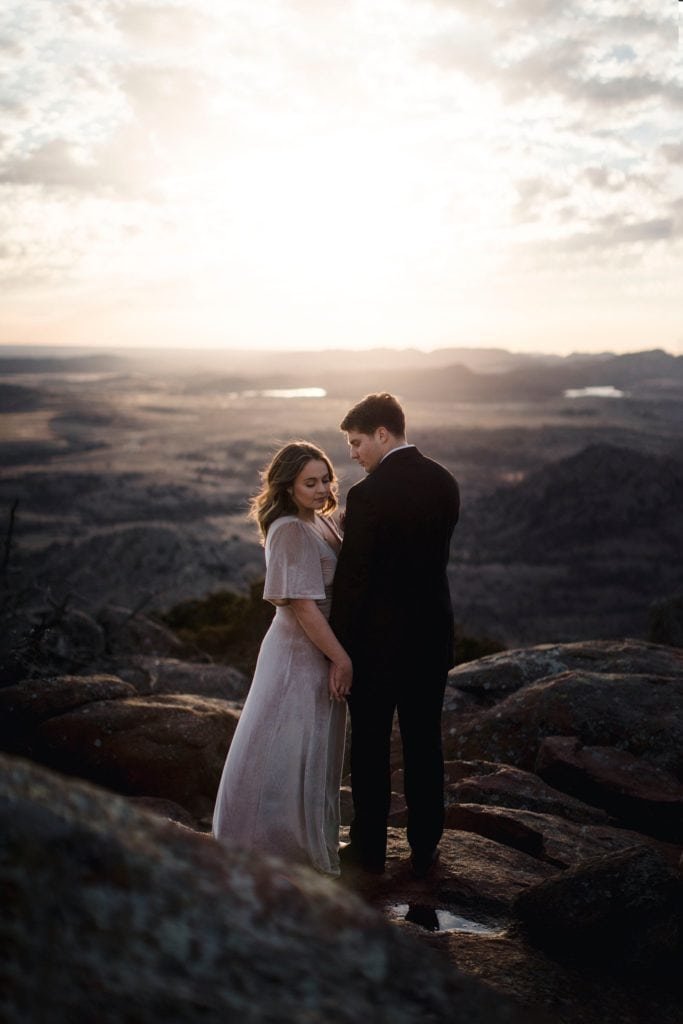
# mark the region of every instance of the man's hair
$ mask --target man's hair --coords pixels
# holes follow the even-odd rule
[[[394,436],[401,437],[405,436],[405,416],[399,403],[395,397],[388,393],[376,393],[367,395],[347,413],[340,425],[340,429],[344,431],[356,431],[360,433],[372,435],[378,428],[383,426]]]

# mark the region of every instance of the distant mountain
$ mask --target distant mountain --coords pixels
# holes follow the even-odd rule
[[[472,560],[516,560],[535,563],[569,561],[574,550],[597,551],[601,557],[613,550],[626,562],[645,556],[681,565],[683,546],[683,462],[606,444],[595,444],[571,457],[544,467],[517,484],[482,497],[463,514],[464,544]],[[657,564],[651,564],[652,575],[657,573]]]
[[[64,357],[37,355],[3,356],[0,349],[0,376],[31,373],[41,374],[94,373],[116,372],[125,368],[128,361],[123,357],[105,353]]]
[[[356,364],[352,373],[342,371],[323,384],[331,395],[340,397],[372,390],[391,390],[407,398],[480,402],[538,401],[558,397],[566,390],[577,388],[613,386],[624,390],[635,389],[647,384],[671,385],[683,384],[683,356],[675,357],[660,350],[613,357],[586,357],[549,363],[533,358],[526,366],[515,365],[505,372],[476,372],[463,363],[405,371],[390,363],[382,369],[361,371]]]
[[[499,348],[462,348],[439,349],[428,353],[413,349],[376,349],[354,352],[339,350],[300,352],[154,350],[60,356],[47,356],[44,351],[3,357],[0,347],[0,376],[26,373],[43,374],[98,373],[134,371],[151,376],[183,378],[187,392],[281,388],[323,387],[330,396],[348,401],[371,391],[389,390],[407,399],[471,402],[507,402],[542,401],[560,396],[568,389],[611,386],[638,394],[639,388],[655,394],[683,387],[683,356],[676,357],[658,349],[618,356],[606,354],[573,354],[567,357],[525,353],[511,353]]]

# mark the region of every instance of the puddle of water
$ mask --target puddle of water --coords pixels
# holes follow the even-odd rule
[[[470,919],[441,908],[436,908],[423,904],[416,903],[412,904],[397,904],[391,905],[387,908],[391,916],[395,918],[402,918],[418,925],[426,930],[435,932],[456,931],[480,934],[495,934],[501,930],[501,925],[482,922]]]

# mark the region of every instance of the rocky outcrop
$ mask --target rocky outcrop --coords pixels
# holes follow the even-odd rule
[[[448,756],[455,759],[478,758],[533,769],[542,741],[549,736],[574,736],[587,745],[615,746],[675,775],[683,772],[683,675],[634,674],[569,671],[525,686],[495,706],[459,722],[446,717],[444,743]]]
[[[137,692],[133,686],[114,676],[101,674],[90,676],[77,676],[69,675],[57,677],[25,680],[10,687],[0,688],[0,747],[6,751],[20,753],[26,756],[36,756],[37,727],[43,722],[95,702],[108,702],[136,696]]]
[[[516,898],[513,909],[531,939],[544,947],[576,959],[607,962],[632,969],[660,968],[674,961],[683,951],[683,881],[655,850],[638,847],[586,861],[566,872],[528,889]]]
[[[62,771],[83,777],[122,793],[168,799],[180,804],[199,819],[211,814],[225,758],[239,715],[239,709],[223,701],[187,695],[161,695],[92,703],[41,723],[36,732],[35,756],[40,761]]]
[[[115,605],[107,605],[98,612],[96,619],[106,634],[108,651],[114,651],[118,654],[142,655],[153,655],[171,657],[180,657],[187,653],[186,648],[171,630],[141,614]]]
[[[55,769],[83,777],[122,793],[175,801],[198,819],[210,816],[225,758],[240,712],[239,705],[216,699],[178,694],[139,696],[132,685],[110,676],[68,677],[32,680],[0,690],[0,746],[6,751],[27,755]]]
[[[489,706],[531,683],[569,671],[579,671],[630,674],[683,675],[683,651],[637,640],[600,640],[560,644],[543,644],[521,649],[505,651],[457,666],[449,674],[444,705],[445,710],[458,709],[462,706],[462,692],[474,698],[480,706]]]
[[[0,881],[7,896],[0,919],[0,946],[3,950],[3,1019],[9,1024],[37,1021],[54,1024],[85,1020],[106,1024],[153,1023],[176,1024],[222,1024],[227,1021],[351,1024],[364,1020],[402,1024],[466,1021],[470,1024],[524,1024],[538,1019],[532,1011],[521,1008],[460,973],[345,890],[308,871],[251,853],[227,850],[213,841],[135,809],[125,800],[80,783],[68,781],[27,762],[3,759],[0,781]]]
[[[446,827],[474,832],[543,860],[559,868],[573,866],[593,857],[635,846],[649,847],[656,844],[676,863],[680,853],[679,847],[660,844],[640,833],[606,825],[587,825],[568,821],[551,814],[545,814],[514,808],[507,808],[470,804],[451,804],[446,811]]]
[[[243,673],[228,665],[184,661],[176,658],[168,658],[150,655],[134,655],[125,660],[121,658],[117,659],[116,674],[133,684],[140,694],[183,693],[218,698],[231,701],[244,701],[250,685],[250,679]]]
[[[583,824],[607,823],[608,817],[606,812],[545,783],[536,774],[505,765],[483,762],[476,763],[468,762],[448,762],[447,767],[447,779],[453,774],[452,765],[471,765],[469,774],[463,774],[457,782],[447,782],[445,791],[447,804],[460,803],[474,803],[521,809],[558,816],[567,820]],[[488,769],[484,772],[480,771],[482,763]]]
[[[540,776],[562,789],[607,810],[611,814],[635,828],[674,842],[683,842],[683,785],[668,773],[627,752],[613,747],[585,746],[573,737],[549,737],[541,743],[536,763],[536,770]]]

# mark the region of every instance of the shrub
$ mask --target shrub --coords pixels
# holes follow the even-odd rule
[[[274,608],[263,600],[263,579],[252,582],[247,597],[229,590],[216,591],[203,598],[183,601],[165,612],[156,614],[156,618],[171,628],[183,642],[221,662],[230,664],[249,674],[253,673],[260,644],[274,614]]]

